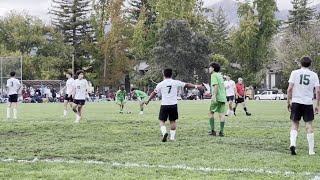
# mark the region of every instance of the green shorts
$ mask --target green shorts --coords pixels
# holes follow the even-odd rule
[[[116,103],[119,105],[124,105],[126,103],[125,99],[117,99]]]
[[[211,112],[224,113],[226,112],[226,103],[224,102],[217,102],[217,104],[213,104],[213,103],[211,100],[210,109]]]
[[[144,97],[143,99],[142,97],[140,103],[143,104],[144,104],[148,101],[148,97]]]

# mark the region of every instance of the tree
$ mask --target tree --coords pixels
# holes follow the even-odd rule
[[[52,0],[54,4],[52,6],[50,13],[56,17],[52,21],[58,30],[64,34],[65,42],[72,45],[74,52],[75,70],[80,69],[84,69],[84,70],[88,69],[89,62],[90,56],[84,46],[85,43],[92,43],[94,40],[94,35],[93,35],[89,17],[90,7],[90,0],[72,0],[74,1],[66,0]]]
[[[190,26],[188,22],[183,20],[171,20],[166,23],[164,28],[160,32],[160,37],[155,48],[153,49],[154,55],[154,61],[161,69],[167,67],[174,68],[179,79],[187,81],[196,81],[194,74],[195,75],[204,72],[206,66],[209,62],[209,56],[211,52],[209,45],[210,43],[209,38],[203,34],[197,33],[192,31]]]
[[[145,23],[146,19],[145,8],[143,7],[141,11],[140,16],[136,25],[134,28],[133,39],[131,45],[131,50],[134,55],[136,59],[141,60],[145,59],[147,54],[146,51],[147,49],[145,41],[146,39],[146,30]]]
[[[312,20],[314,16],[315,11],[313,8],[309,7],[308,8],[309,2],[308,0],[294,0],[292,1],[293,9],[291,10],[289,10],[289,17],[287,22],[285,22],[289,25],[289,29],[293,32],[298,33],[296,34],[301,34],[302,30],[308,29],[310,26],[310,20]]]
[[[130,13],[129,17],[130,19],[132,24],[137,24],[139,19],[141,15],[140,14],[143,10],[145,15],[144,15],[146,18],[145,23],[146,27],[150,27],[150,25],[155,23],[156,22],[157,14],[153,8],[152,7],[149,1],[151,0],[131,0],[129,3],[131,7],[129,10]]]

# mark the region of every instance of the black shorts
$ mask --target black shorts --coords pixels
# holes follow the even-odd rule
[[[79,105],[83,106],[84,104],[85,106],[85,100],[78,100],[74,99],[73,103]]]
[[[241,103],[245,102],[244,101],[244,98],[242,97],[240,97],[235,100],[236,104]]]
[[[305,122],[313,121],[314,119],[314,114],[313,105],[306,105],[297,103],[292,103],[291,110],[291,112],[290,119],[294,121],[300,121],[301,119],[302,116]]]
[[[159,120],[162,120],[167,121],[168,117],[170,121],[174,121],[178,119],[178,109],[177,104],[173,105],[161,105],[159,116]]]
[[[234,100],[234,96],[227,96],[227,101],[230,102],[228,101],[233,101]]]
[[[73,102],[73,98],[71,94],[70,98],[68,94],[66,94],[64,98],[64,100],[68,101],[69,102]]]
[[[17,102],[18,100],[18,94],[11,94],[13,95],[9,95],[9,102]]]

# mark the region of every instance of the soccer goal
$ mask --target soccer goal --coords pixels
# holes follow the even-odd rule
[[[10,77],[10,72],[16,72],[16,77],[22,84],[22,74],[23,76],[22,69],[22,58],[21,56],[19,57],[0,57],[0,83],[1,83],[0,87],[1,97],[3,97],[7,95],[6,89],[6,85],[7,81]]]

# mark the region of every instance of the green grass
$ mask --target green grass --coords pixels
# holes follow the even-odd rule
[[[180,101],[179,106],[180,117],[177,130],[177,142],[160,143],[160,131],[157,120],[159,107],[159,102],[152,102],[145,110],[145,115],[139,115],[139,107],[137,103],[127,103],[133,114],[119,114],[117,105],[113,102],[103,103],[87,103],[84,109],[84,120],[79,124],[74,124],[74,114],[69,111],[69,117],[65,119],[61,118],[63,111],[63,104],[20,104],[19,109],[18,120],[5,121],[5,106],[1,104],[0,137],[0,159],[14,159],[15,161],[6,162],[0,161],[0,179],[219,179],[309,179],[317,175],[320,169],[319,156],[309,156],[305,130],[302,123],[298,137],[298,156],[289,156],[289,131],[290,123],[285,101],[249,101],[248,108],[253,115],[250,117],[246,117],[242,108],[238,108],[238,116],[226,118],[225,138],[208,136],[209,128],[207,113],[209,101]],[[233,171],[210,171],[188,170],[169,168],[112,166],[113,162],[122,163],[136,163],[154,166],[170,166],[183,165],[195,168],[204,167],[210,168],[268,170],[281,172],[286,171],[297,172],[289,175]],[[62,159],[68,161],[74,160],[78,163],[53,163],[41,161],[34,163],[27,163],[16,162],[20,159],[31,160],[35,158],[42,160],[49,159]],[[319,116],[314,123],[316,149],[320,135],[318,125]],[[105,164],[92,164],[84,163],[90,160],[101,161]],[[217,132],[219,127],[218,121],[216,121]],[[311,172],[311,175],[305,175],[304,172]]]

